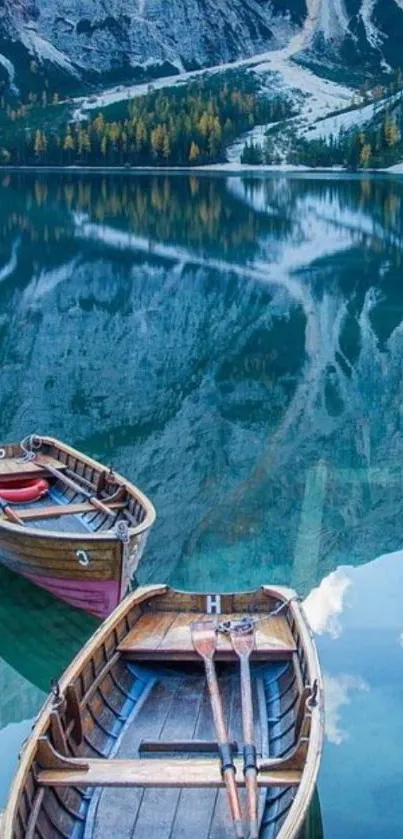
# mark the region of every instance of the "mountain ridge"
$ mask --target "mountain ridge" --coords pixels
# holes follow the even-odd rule
[[[250,56],[264,50],[284,47],[303,22],[306,11],[305,0],[288,0],[284,3],[277,0],[221,0],[218,6],[213,0],[174,0],[169,4],[164,0],[111,0],[107,8],[102,0],[20,0],[17,6],[6,0],[0,24],[0,61],[7,81],[25,87],[34,81],[32,77],[37,71],[32,62],[61,81],[103,83],[151,78],[201,68]]]
[[[359,68],[368,73],[386,72],[400,65],[403,31],[403,0],[260,0],[193,0],[109,0],[108,5],[102,0],[4,0],[0,16],[0,73],[6,86],[27,89],[34,86],[38,72],[56,83],[76,89],[78,85],[96,85],[145,80],[213,66],[249,57],[262,52],[284,48],[298,33],[309,32],[309,38],[301,47],[297,60],[313,66],[318,73],[325,66]]]

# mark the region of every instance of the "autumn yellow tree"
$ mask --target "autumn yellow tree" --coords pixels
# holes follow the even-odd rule
[[[101,154],[105,157],[106,157],[108,149],[108,138],[106,134],[105,133],[102,137],[100,146]]]
[[[387,114],[385,119],[384,126],[384,133],[386,142],[389,147],[393,147],[395,145],[400,141],[401,137],[400,130],[398,126],[389,114]]]
[[[145,125],[143,119],[139,118],[136,123],[135,132],[135,142],[137,151],[141,151],[145,146],[147,142],[147,133]]]
[[[164,145],[164,131],[162,126],[158,125],[152,130],[150,140],[151,138],[151,145],[153,157],[158,158],[162,154]]]
[[[87,154],[91,151],[91,143],[87,128],[80,128],[78,134],[78,139],[77,143],[78,151],[80,155]]]
[[[102,135],[104,131],[105,121],[103,116],[102,113],[99,113],[92,123],[92,127],[95,132],[100,136]]]
[[[70,128],[69,128],[64,138],[63,143],[63,150],[67,153],[68,161],[70,162],[72,158],[76,146],[75,144],[75,140],[71,132]]]
[[[35,154],[38,159],[42,157],[46,153],[47,147],[47,142],[46,135],[38,129],[35,134],[34,145],[34,150]]]
[[[207,136],[208,132],[209,132],[210,122],[209,116],[205,111],[199,121],[198,126],[200,132],[203,136]]]
[[[164,133],[162,150],[162,154],[165,160],[169,160],[171,153],[171,148],[170,139],[167,127],[165,125],[164,128]]]
[[[193,163],[194,162],[199,158],[200,154],[200,150],[198,145],[194,142],[192,142],[190,147],[189,156],[189,161]]]
[[[362,147],[360,155],[360,162],[363,167],[367,167],[369,164],[371,157],[372,153],[372,149],[370,144],[369,143],[365,143]]]

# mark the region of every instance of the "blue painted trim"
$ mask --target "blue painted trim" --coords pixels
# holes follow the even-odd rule
[[[52,500],[53,500],[58,504],[65,504],[66,500],[64,496],[53,488],[50,489],[48,494]],[[94,531],[89,524],[83,517],[82,514],[70,514],[72,517],[77,519],[85,528],[87,532],[94,533]]]
[[[126,698],[120,711],[120,719],[116,718],[113,728],[113,733],[109,738],[105,751],[108,758],[112,758],[118,751],[122,740],[127,730],[131,725],[134,718],[146,700],[155,683],[156,679],[151,670],[143,668],[146,672],[138,676],[134,673],[131,664],[126,668],[131,672],[135,679],[130,691],[130,695]],[[83,802],[80,813],[84,818],[83,822],[76,823],[71,839],[92,839],[97,807],[103,788],[94,788]]]

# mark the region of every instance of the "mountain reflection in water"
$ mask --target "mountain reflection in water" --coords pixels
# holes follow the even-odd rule
[[[242,588],[267,579],[292,584],[305,591],[339,562],[357,563],[400,544],[402,337],[403,294],[400,280],[403,233],[403,183],[389,180],[273,177],[266,179],[149,176],[64,178],[59,175],[36,178],[9,175],[1,185],[0,226],[2,230],[0,344],[2,369],[1,430],[7,438],[43,429],[70,440],[130,475],[152,495],[160,515],[142,572],[143,579],[163,579],[191,588],[225,586],[228,578]]]
[[[0,184],[0,439],[18,439],[30,432],[45,432],[65,439],[133,478],[154,500],[159,515],[139,577],[194,589],[247,589],[265,582],[291,584],[306,596],[324,665],[327,700],[327,742],[320,789],[326,839],[364,839],[400,835],[402,778],[396,751],[403,725],[397,702],[401,626],[382,632],[370,621],[389,612],[389,590],[378,598],[379,586],[390,569],[365,576],[366,569],[347,568],[401,548],[403,289],[401,281],[403,234],[402,180],[323,176],[243,178],[152,175],[119,177],[45,175],[37,176],[5,175]],[[2,685],[0,748],[11,757],[0,779],[0,804],[4,798],[25,719],[34,715],[59,661],[61,669],[93,629],[47,595],[40,609],[31,587],[5,573],[1,589],[0,678]],[[361,586],[371,617],[360,618],[357,596]],[[309,839],[323,835],[315,817]],[[360,623],[347,631],[345,621],[354,614]],[[44,655],[50,637],[61,643]],[[394,579],[401,600],[403,585]]]

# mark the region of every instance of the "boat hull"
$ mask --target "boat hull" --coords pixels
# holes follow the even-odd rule
[[[28,539],[21,533],[11,532],[7,533],[3,530],[0,534],[0,560],[5,566],[73,606],[82,609],[102,619],[106,618],[116,607],[129,588],[144,547],[146,534],[132,539],[127,547],[115,538],[105,540],[49,538],[32,536]]]

